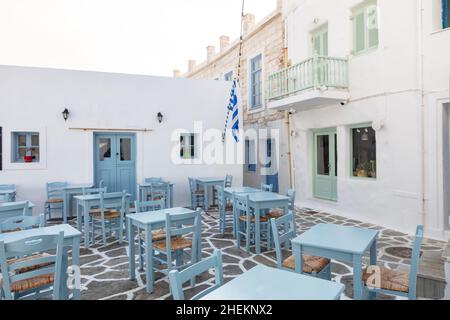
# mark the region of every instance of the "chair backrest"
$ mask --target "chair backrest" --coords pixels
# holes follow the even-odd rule
[[[0,263],[3,279],[3,286],[2,286],[4,297],[8,300],[13,299],[11,288],[12,283],[40,276],[53,274],[54,278],[53,287],[53,298],[57,300],[60,296],[59,294],[61,285],[64,244],[64,232],[54,235],[39,235],[26,238],[7,243],[0,241]],[[8,262],[9,258],[20,258],[13,263]],[[46,255],[32,256],[37,253],[46,253]],[[43,266],[40,268],[32,268],[37,265]]]
[[[282,257],[281,243],[288,243],[290,246],[290,240],[296,237],[296,231],[295,216],[292,212],[277,219],[272,218],[270,222],[272,231],[274,244],[276,253],[277,263],[278,268],[282,269],[283,255]]]
[[[0,203],[5,203],[10,201],[9,195],[4,194],[0,194]]]
[[[94,194],[107,193],[107,187],[101,187],[99,188],[83,188],[83,195],[89,195]]]
[[[104,180],[100,180],[98,184],[98,188],[103,188],[104,184]]]
[[[57,198],[61,198],[63,195],[63,188],[68,186],[68,183],[66,182],[51,182],[46,184],[47,199]]]
[[[103,216],[104,210],[105,209],[114,209],[119,211],[124,214],[125,208],[126,194],[126,190],[122,192],[106,193],[100,193],[100,208]]]
[[[164,180],[160,177],[152,177],[148,178],[145,178],[144,182],[146,183],[150,183],[150,184],[154,182],[161,182]]]
[[[0,197],[0,203],[9,202],[15,202],[16,196],[16,192],[14,191],[14,192],[7,194],[1,194]],[[17,190],[15,184],[1,184],[0,186],[0,190]]]
[[[192,193],[196,191],[197,191],[197,184],[195,179],[190,177],[187,179],[189,180],[189,184],[191,193]]]
[[[0,233],[16,231],[24,230],[38,227],[41,228],[45,226],[45,216],[46,215],[42,214],[38,216],[21,216],[13,217],[6,219],[0,223]]]
[[[224,181],[224,188],[228,188],[232,186],[233,176],[228,174],[227,174]]]
[[[0,222],[2,222],[9,218],[19,216],[28,216],[30,213],[29,207],[30,205],[28,201],[24,201],[22,202],[13,202],[3,203],[0,207]]]
[[[410,289],[409,295],[413,295],[415,298],[416,294],[416,288],[417,274],[418,270],[421,251],[421,245],[423,238],[423,227],[424,226],[420,225],[416,228],[415,238],[414,240],[412,253],[411,260],[409,284],[409,291]]]
[[[271,183],[270,185],[266,184],[261,184],[261,190],[264,191],[268,192],[272,192],[273,188],[273,186]]]
[[[218,195],[218,204],[220,209],[225,208],[226,204],[225,194],[224,192],[224,188],[221,186],[216,186],[216,188]]]
[[[192,297],[191,300],[197,300],[203,297],[223,285],[223,277],[222,256],[220,250],[215,250],[212,256],[197,263],[183,270],[184,271],[172,270],[169,274],[169,279],[171,291],[173,296],[174,300],[184,300],[183,284],[191,279],[196,276],[200,275],[205,272],[213,268],[215,275],[215,284],[211,287],[204,290]]]
[[[235,221],[238,221],[239,217],[243,215],[246,215],[246,220],[249,225],[250,223],[251,216],[250,212],[250,208],[248,204],[249,202],[249,195],[243,195],[233,194],[233,209],[234,217]]]
[[[286,196],[289,197],[288,203],[289,207],[289,211],[290,210],[294,212],[295,212],[295,199],[296,193],[295,189],[287,189]]]
[[[16,188],[15,184],[0,184],[0,190],[14,190]]]
[[[142,212],[149,212],[154,211],[161,210],[165,209],[165,199],[163,198],[159,200],[147,201],[135,201],[135,208],[137,213]]]

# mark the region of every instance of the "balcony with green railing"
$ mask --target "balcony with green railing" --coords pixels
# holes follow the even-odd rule
[[[268,89],[268,97],[269,101],[277,100],[292,96],[301,94],[309,90],[327,90],[331,89],[338,90],[348,90],[348,59],[316,55],[310,58],[292,66],[277,72],[269,76]]]

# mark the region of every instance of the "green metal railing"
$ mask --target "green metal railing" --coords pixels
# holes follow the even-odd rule
[[[310,58],[288,68],[284,69],[269,76],[268,89],[268,99],[272,100],[284,98],[304,90],[322,87],[330,87],[344,89],[348,88],[348,59],[323,56],[316,55]]]

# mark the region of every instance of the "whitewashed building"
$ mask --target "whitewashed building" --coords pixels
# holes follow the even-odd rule
[[[16,184],[18,200],[29,200],[37,204],[36,213],[41,212],[46,196],[46,182],[65,181],[72,183],[97,183],[106,177],[101,173],[108,169],[109,179],[113,179],[109,192],[125,190],[136,195],[136,185],[148,177],[161,177],[174,183],[174,206],[190,205],[188,177],[223,177],[227,174],[232,174],[236,185],[242,184],[242,165],[213,163],[204,164],[202,150],[208,143],[202,139],[202,133],[209,129],[216,130],[220,139],[223,125],[223,113],[229,98],[230,84],[223,81],[197,81],[147,76],[8,66],[0,66],[0,127],[1,131],[0,148],[1,157],[0,184]],[[68,119],[64,120],[62,113],[67,107]],[[186,144],[179,145],[182,134]],[[161,123],[158,118],[158,112],[162,115]]]
[[[450,118],[449,99],[450,58],[449,0],[332,0],[286,0],[283,7],[290,67],[271,75],[268,82],[268,109],[291,111],[292,129],[293,166],[298,205],[319,209],[413,233],[417,224],[424,224],[427,236],[442,239],[449,238],[450,191]]]

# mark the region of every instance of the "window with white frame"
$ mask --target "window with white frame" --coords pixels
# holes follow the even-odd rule
[[[13,148],[12,157],[11,161],[16,163],[21,162],[29,163],[34,162],[40,162],[40,141],[38,132],[12,132],[12,144]]]
[[[379,41],[378,7],[377,5],[377,1],[369,0],[371,1],[365,1],[364,3],[353,10],[353,16],[354,44],[353,53],[356,54],[378,47]]]
[[[194,134],[188,133],[184,133],[180,135],[180,157],[183,159],[195,159],[196,157],[196,135]]]
[[[259,55],[250,60],[250,108],[257,108],[261,107],[262,103],[262,55]]]
[[[247,171],[250,172],[256,172],[256,147],[255,140],[245,140],[245,156],[246,162],[245,160]]]
[[[363,126],[351,128],[351,131],[352,173],[354,177],[369,178],[377,178],[376,153],[376,133],[371,126]]]
[[[443,25],[443,29],[450,28],[450,0],[442,0],[442,9],[443,7],[442,13]]]
[[[233,71],[231,71],[227,73],[224,75],[224,80],[227,81],[232,81],[233,79]]]

